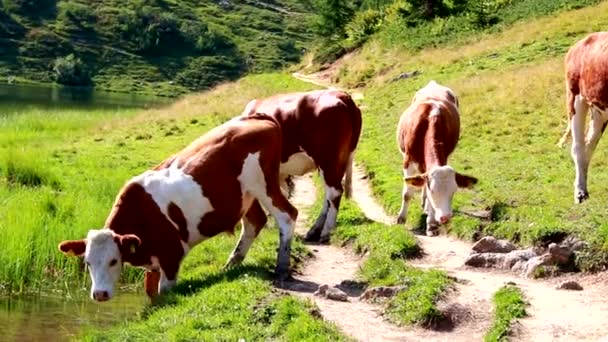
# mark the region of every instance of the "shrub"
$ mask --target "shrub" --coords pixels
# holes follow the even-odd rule
[[[56,4],[56,0],[2,0],[2,3],[7,10],[11,12],[20,14],[25,16],[34,17],[38,16],[44,12],[54,8]]]
[[[196,21],[185,21],[180,28],[180,34],[185,42],[198,52],[205,53],[212,53],[234,48],[235,46],[234,42],[219,32],[209,29],[206,24]]]
[[[83,62],[73,54],[71,54],[65,57],[60,57],[56,59],[53,65],[53,70],[55,74],[55,81],[60,84],[76,86],[89,85],[91,81],[90,76]]]
[[[378,30],[382,22],[382,15],[379,11],[370,9],[357,13],[352,21],[346,25],[347,44],[351,47],[357,47],[364,43],[369,37]]]
[[[77,31],[80,30],[93,30],[97,18],[96,14],[91,7],[77,3],[67,2],[62,2],[60,5],[57,21],[64,25],[66,29]]]
[[[25,35],[24,43],[20,46],[19,51],[21,55],[29,57],[47,58],[51,58],[59,56],[64,56],[72,52],[72,47],[68,41],[54,33],[45,29],[32,29]]]

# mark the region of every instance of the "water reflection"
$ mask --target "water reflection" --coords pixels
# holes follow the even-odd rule
[[[0,297],[0,341],[13,342],[20,341],[65,341],[77,335],[84,326],[93,326],[97,328],[101,328],[136,317],[143,309],[148,299],[141,294],[127,293],[121,293],[111,301],[104,303],[97,303],[83,296],[77,299],[68,299],[58,296],[38,296]]]
[[[17,85],[0,84],[0,104],[3,107],[26,105],[33,105],[45,107],[79,107],[110,108],[146,108],[171,102],[172,98],[150,96],[138,94],[120,93],[116,93],[94,90],[94,88],[77,88],[71,87],[49,86]]]

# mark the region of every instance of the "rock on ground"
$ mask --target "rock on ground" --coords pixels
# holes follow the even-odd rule
[[[345,293],[341,290],[335,287],[330,287],[329,285],[325,284],[320,286],[319,286],[318,290],[313,295],[318,296],[337,301],[344,301],[344,302],[348,301],[348,297],[346,293]]]
[[[570,280],[572,281],[565,281],[556,286],[556,289],[567,290],[581,291],[584,289],[583,288],[578,282],[574,281]]]

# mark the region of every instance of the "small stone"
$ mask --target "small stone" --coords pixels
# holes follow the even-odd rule
[[[553,263],[553,257],[548,253],[541,256],[534,257],[527,261],[527,262],[523,268],[523,272],[526,277],[530,278],[534,278],[539,276],[540,268]]]
[[[564,246],[560,246],[554,243],[551,243],[548,248],[548,251],[552,257],[554,261],[560,264],[565,264],[569,262],[572,254],[572,252],[568,247]]]
[[[318,289],[314,293],[313,295],[318,296],[325,297],[328,289],[329,287],[329,285],[325,284],[321,285],[320,285]]]
[[[570,280],[571,281],[565,281],[556,286],[556,289],[566,290],[581,291],[583,290],[583,288],[578,282]]]
[[[333,287],[331,287],[326,290],[325,297],[328,299],[337,301],[341,301],[345,302],[348,301],[348,297],[346,293],[337,288]]]
[[[491,236],[486,236],[475,243],[472,248],[474,252],[481,253],[489,253],[487,252],[496,253],[508,253],[516,249],[516,246],[510,242],[505,240],[499,240]]]

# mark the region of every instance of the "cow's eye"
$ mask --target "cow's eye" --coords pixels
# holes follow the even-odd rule
[[[109,267],[111,267],[117,264],[117,260],[116,259],[112,259],[109,265],[111,266]]]

